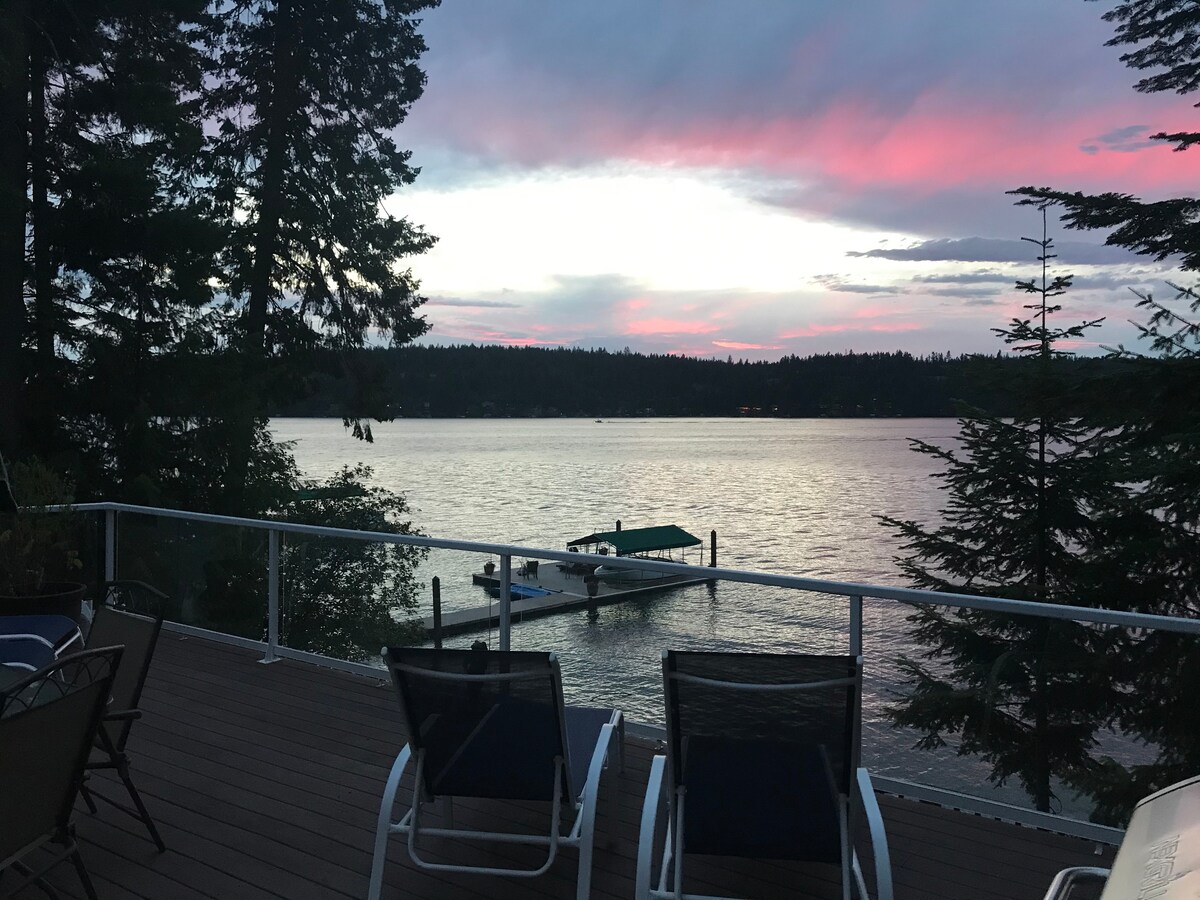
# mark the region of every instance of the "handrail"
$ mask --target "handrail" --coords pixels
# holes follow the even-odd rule
[[[263,651],[263,662],[287,659],[327,666],[361,675],[381,677],[385,671],[374,666],[342,660],[281,645],[279,631],[279,534],[287,533],[499,555],[500,559],[500,647],[507,650],[511,636],[510,573],[512,556],[578,563],[587,562],[714,581],[720,580],[843,596],[849,601],[851,653],[862,653],[862,597],[912,604],[926,604],[1189,634],[1200,634],[1200,619],[1137,613],[1093,607],[1074,606],[827,580],[758,572],[502,544],[366,531],[187,511],[105,501],[48,507],[48,511],[74,510],[104,512],[105,578],[114,579],[117,560],[117,513],[127,513],[265,530],[268,538],[268,571],[267,621],[263,641],[229,635],[182,623],[163,623],[166,629]],[[950,792],[896,779],[876,778],[876,784],[886,791],[944,803],[947,795],[955,807],[1094,840],[1113,842],[1116,831],[1058,815],[1028,811],[984,798]],[[643,728],[646,734],[661,737],[661,729]]]
[[[868,597],[911,604],[927,604],[1133,628],[1148,628],[1179,633],[1200,635],[1200,619],[1131,612],[1104,608],[1059,604],[827,580],[724,568],[620,557],[620,567],[697,578],[738,582],[849,597]],[[550,560],[614,565],[614,557],[515,545],[367,531],[185,511],[105,501],[70,505],[76,511],[114,511],[315,536],[499,555],[503,557],[519,556]],[[51,511],[68,507],[48,507]]]

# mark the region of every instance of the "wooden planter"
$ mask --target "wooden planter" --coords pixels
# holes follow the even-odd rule
[[[81,609],[87,586],[76,582],[44,582],[38,590],[31,589],[28,593],[0,594],[0,615],[42,615],[55,614],[68,616],[78,622],[81,617]]]

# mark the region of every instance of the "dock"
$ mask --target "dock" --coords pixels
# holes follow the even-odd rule
[[[600,580],[596,597],[589,597],[583,575],[568,565],[544,561],[533,573],[523,574],[514,567],[510,584],[546,590],[546,595],[524,598],[513,597],[510,605],[513,623],[562,613],[614,604],[636,597],[687,586],[709,583],[711,579],[672,576],[646,583],[616,585]],[[443,636],[481,630],[497,625],[499,620],[499,601],[494,599],[481,606],[442,612],[441,627]],[[489,590],[499,590],[500,576],[475,573],[472,577],[473,584]],[[432,636],[434,629],[433,616],[426,616],[423,621],[425,633]]]

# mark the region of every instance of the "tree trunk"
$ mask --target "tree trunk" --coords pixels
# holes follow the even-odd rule
[[[256,420],[263,414],[266,403],[266,326],[272,297],[281,222],[286,212],[286,200],[284,193],[290,120],[296,96],[296,77],[297,15],[292,0],[279,0],[276,11],[273,57],[273,83],[268,107],[263,118],[267,128],[267,141],[262,167],[262,181],[257,199],[257,222],[254,253],[245,318],[245,330],[241,352],[240,399],[234,412],[228,472],[226,478],[226,503],[229,512],[247,512],[245,491],[253,446]]]
[[[49,169],[46,102],[47,82],[47,62],[45,40],[39,32],[29,35],[29,173],[31,189],[31,201],[29,209],[30,238],[33,263],[33,288],[32,321],[35,353],[28,394],[29,405],[26,411],[27,439],[30,451],[46,458],[56,451],[55,432],[58,420],[56,413],[62,406],[56,397],[55,306],[50,232]]]
[[[24,453],[23,414],[24,388],[20,352],[27,325],[24,298],[24,266],[26,210],[26,139],[28,115],[26,22],[29,14],[28,0],[10,0],[4,14],[0,16],[0,452],[10,457]]]

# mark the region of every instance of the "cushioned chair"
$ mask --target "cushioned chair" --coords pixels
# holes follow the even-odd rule
[[[114,683],[111,702],[107,707],[92,756],[87,765],[87,771],[115,770],[134,806],[128,806],[95,791],[86,783],[81,791],[91,813],[98,811],[94,800],[99,799],[125,813],[142,821],[160,852],[167,849],[131,777],[126,747],[133,723],[141,717],[139,702],[161,629],[165,596],[150,585],[135,581],[119,581],[105,584],[104,601],[97,606],[88,637],[88,646],[124,645],[123,663]]]
[[[52,663],[57,656],[52,643],[39,635],[27,634],[0,635],[0,665],[24,671],[35,671]]]
[[[0,692],[0,878],[10,870],[18,879],[10,884],[0,879],[0,897],[14,896],[28,886],[37,885],[50,896],[56,896],[42,878],[58,862],[71,859],[89,900],[97,897],[75,842],[71,816],[87,757],[98,730],[103,709],[109,697],[122,652],[120,647],[108,647],[64,656]],[[39,856],[36,870],[26,864],[34,850],[58,844],[51,857]]]
[[[408,853],[414,865],[428,870],[531,877],[545,873],[554,862],[560,845],[579,848],[577,898],[589,897],[595,816],[601,773],[615,750],[620,760],[623,749],[623,719],[619,710],[564,707],[558,660],[551,653],[393,648],[383,650],[383,658],[394,679],[409,739],[393,765],[381,802],[368,897],[375,900],[381,895],[388,837],[393,834],[406,835]],[[514,834],[451,828],[431,828],[421,825],[422,808],[435,798],[457,797],[544,801],[551,803],[551,821],[548,835]],[[422,836],[527,844],[547,848],[546,860],[536,867],[521,868],[433,863],[422,857],[417,844]],[[416,765],[412,805],[397,822],[391,818],[402,775],[411,761]],[[570,823],[564,833],[561,820],[564,810]]]
[[[891,874],[882,821],[866,770],[858,767],[862,657],[668,652],[663,657],[668,752],[653,759],[642,819],[635,887],[637,898],[698,898],[683,891],[685,855],[704,855],[821,862],[840,867],[843,898],[868,893],[853,847],[855,799],[866,812],[874,850],[877,897],[891,900]],[[668,817],[657,885],[652,885],[657,821],[665,792]]]

